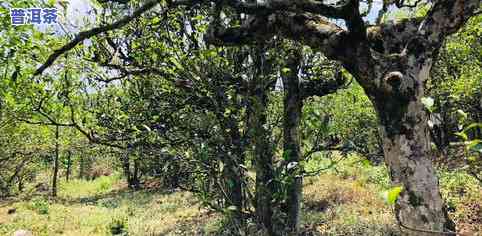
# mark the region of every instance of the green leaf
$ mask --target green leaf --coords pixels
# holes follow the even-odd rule
[[[229,188],[232,189],[235,187],[235,184],[233,180],[231,179],[230,178],[227,182]]]
[[[284,67],[286,68],[282,68],[281,72],[284,74],[288,74],[291,70],[292,69],[288,68]]]
[[[434,103],[434,99],[430,97],[423,97],[421,100],[421,101],[424,105],[429,111],[433,111],[432,110]]]
[[[283,158],[286,162],[287,161],[290,159],[291,152],[291,149],[286,149],[283,153]]]
[[[363,159],[365,160],[362,160],[362,163],[364,167],[370,167],[371,166],[371,162],[367,159]]]
[[[473,162],[477,161],[478,157],[476,156],[469,156],[467,159],[468,161]]]
[[[465,128],[463,132],[467,132],[472,129],[479,128],[481,128],[482,130],[482,123],[474,123],[470,125]]]
[[[229,117],[231,114],[231,110],[228,109],[227,108],[223,114],[224,117]]]
[[[144,124],[142,125],[147,131],[151,132],[151,128]]]
[[[169,58],[169,59],[171,63],[173,63],[175,67],[179,69],[183,69],[183,67],[176,58],[172,57]]]
[[[393,205],[397,200],[400,194],[403,190],[403,188],[402,186],[398,186],[390,189],[385,193],[386,195],[386,200],[388,204]]]
[[[192,19],[199,21],[200,21],[204,20],[205,16],[201,15],[198,15],[196,16]]]
[[[454,133],[455,135],[461,138],[465,141],[468,140],[468,136],[463,132],[458,132]]]
[[[298,162],[290,162],[289,164],[288,162],[287,169],[288,170],[290,170],[296,167],[297,165],[298,167]]]
[[[457,113],[461,118],[466,119],[467,119],[468,116],[467,113],[466,114],[463,110],[459,109],[458,108]]]
[[[33,38],[36,40],[42,40],[43,36],[43,35],[42,33],[38,31],[34,31],[33,34]]]
[[[480,152],[482,153],[482,140],[478,139],[477,139],[470,141],[467,145],[467,149],[470,150]]]

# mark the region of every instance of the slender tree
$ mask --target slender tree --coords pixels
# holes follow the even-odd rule
[[[300,125],[303,107],[303,101],[308,98],[313,96],[317,96],[321,97],[335,92],[345,84],[347,80],[340,71],[336,72],[334,78],[309,78],[305,79],[301,78],[304,56],[300,47],[290,49],[287,54],[285,61],[285,67],[281,71],[281,75],[283,83],[284,96],[283,117],[283,145],[284,153],[283,155],[289,181],[285,187],[287,192],[285,207],[284,211],[287,217],[286,225],[289,232],[295,235],[299,233],[302,197],[303,167],[300,163],[303,161],[302,156],[300,133]],[[314,77],[317,75],[313,75],[309,77]]]
[[[59,126],[55,126],[55,144],[54,161],[52,185],[52,196],[55,197],[57,196],[57,186],[59,166]]]
[[[66,182],[68,182],[70,178],[71,174],[72,162],[72,152],[70,150],[67,152],[67,156],[66,171]]]
[[[264,48],[258,47],[253,54],[254,62],[254,72],[249,84],[249,99],[250,103],[248,106],[248,127],[251,141],[254,147],[254,155],[253,160],[256,173],[255,194],[255,210],[257,223],[271,236],[274,232],[272,219],[273,215],[273,204],[272,204],[274,188],[273,157],[273,148],[270,139],[271,134],[266,126],[267,122],[267,112],[268,96],[270,80],[269,76],[273,68],[272,62],[268,61],[266,57]]]
[[[284,91],[283,134],[283,146],[284,152],[283,156],[288,164],[288,169],[289,181],[286,187],[287,191],[286,203],[287,227],[292,233],[297,234],[299,230],[300,222],[300,214],[302,198],[302,173],[299,166],[302,155],[300,145],[299,129],[302,112],[303,103],[300,85],[299,72],[302,56],[298,50],[292,50],[291,55],[286,62],[288,70],[282,71],[283,87]]]

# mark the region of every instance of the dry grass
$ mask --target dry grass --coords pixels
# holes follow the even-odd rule
[[[315,235],[394,235],[398,231],[390,208],[384,202],[377,189],[373,186],[362,184],[358,181],[351,179],[344,179],[338,176],[330,174],[326,174],[315,178],[307,179],[304,189],[305,198],[304,207],[304,221],[307,231]]]
[[[0,235],[11,235],[15,230],[24,229],[30,230],[37,236],[65,235],[80,236],[111,235],[112,222],[118,222],[129,235],[212,235],[221,228],[223,220],[219,214],[215,214],[203,209],[192,194],[180,191],[171,192],[151,191],[129,191],[119,177],[114,176],[100,178],[94,181],[75,181],[61,186],[58,198],[54,200],[43,197],[37,197],[28,201],[17,200],[0,203]],[[302,218],[305,235],[399,235],[399,230],[396,224],[391,207],[386,204],[381,194],[386,187],[387,177],[383,168],[359,165],[352,166],[343,164],[335,171],[325,173],[317,177],[306,178],[304,182],[304,198]],[[456,221],[460,235],[476,235],[482,231],[482,186],[463,173],[441,172],[442,193],[451,208],[451,217]],[[17,208],[16,214],[7,214],[8,209]]]
[[[30,230],[37,236],[65,235],[78,236],[111,235],[111,222],[121,219],[125,219],[124,228],[131,235],[193,235],[197,232],[203,232],[208,231],[212,221],[216,221],[219,217],[202,209],[192,194],[180,191],[167,193],[140,191],[135,192],[124,189],[125,185],[112,181],[112,185],[108,187],[104,184],[99,184],[97,181],[106,182],[106,179],[91,182],[75,183],[81,185],[76,192],[67,192],[76,188],[66,187],[61,191],[59,199],[54,200],[43,197],[38,197],[30,201],[20,201],[7,204],[0,207],[0,235],[12,235],[15,230],[22,229]],[[41,214],[33,202],[44,202],[48,207],[48,214]],[[8,209],[17,208],[16,214],[7,214]],[[99,185],[99,189],[90,185]],[[84,195],[85,191],[93,195]]]
[[[463,236],[482,236],[482,185],[474,178],[461,171],[445,171],[441,173],[440,182],[442,186],[442,195],[448,204],[450,217],[455,221],[459,234]]]

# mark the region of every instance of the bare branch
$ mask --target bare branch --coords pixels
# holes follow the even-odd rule
[[[113,81],[122,79],[130,75],[136,76],[141,75],[157,75],[162,77],[166,80],[171,82],[175,82],[175,80],[165,72],[157,68],[140,66],[135,68],[136,69],[129,69],[129,70],[125,67],[120,65],[114,64],[109,64],[100,62],[96,62],[101,66],[106,67],[112,69],[117,70],[121,72],[121,75],[117,76],[118,77],[108,78],[106,79],[98,77],[94,78],[96,80],[103,82],[108,83]]]
[[[71,127],[73,127],[73,124],[59,123],[55,122],[51,122],[35,121],[30,120],[22,118],[17,118],[17,120],[21,121],[27,124],[36,125],[53,126]]]
[[[35,109],[37,112],[48,120],[47,122],[43,121],[34,121],[18,117],[16,119],[25,123],[35,125],[51,126],[64,127],[69,127],[77,129],[81,133],[92,143],[98,144],[106,146],[122,149],[126,147],[113,143],[110,144],[111,140],[102,140],[95,136],[93,131],[88,132],[81,126],[76,122],[75,117],[74,111],[70,103],[70,116],[71,123],[63,123],[58,121],[52,117],[46,112],[43,110],[42,106],[44,99],[42,99],[38,106]]]

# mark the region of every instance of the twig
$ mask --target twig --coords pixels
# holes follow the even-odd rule
[[[45,62],[34,72],[34,76],[37,76],[41,74],[58,59],[61,55],[70,50],[76,46],[84,40],[90,38],[99,34],[103,33],[120,28],[124,26],[133,20],[139,17],[144,13],[155,7],[160,1],[158,0],[149,1],[138,9],[131,15],[126,16],[123,18],[111,24],[106,25],[93,28],[89,30],[81,32],[75,36],[75,38],[61,48],[55,50],[53,54],[51,54]]]

